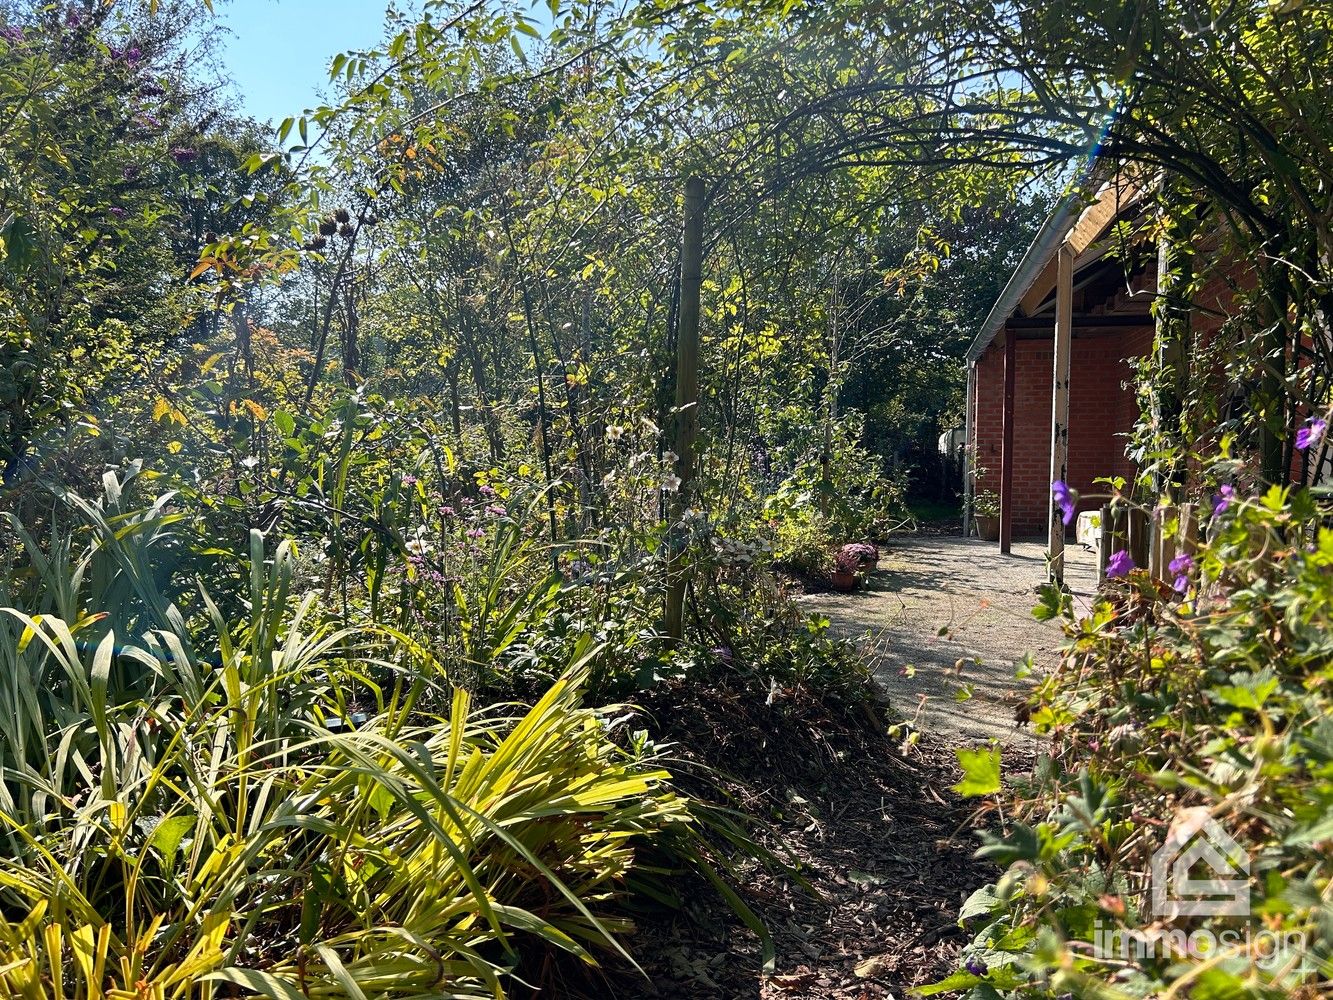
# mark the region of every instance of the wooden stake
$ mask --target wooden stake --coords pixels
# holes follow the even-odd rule
[[[703,250],[704,181],[692,176],[686,183],[684,197],[684,229],[682,243],[678,321],[673,449],[677,457],[676,474],[680,481],[673,501],[669,506],[669,525],[666,605],[663,631],[672,647],[683,639],[684,603],[687,581],[683,555],[687,540],[683,520],[688,509],[695,468],[695,443],[698,427],[698,367],[700,300]]]

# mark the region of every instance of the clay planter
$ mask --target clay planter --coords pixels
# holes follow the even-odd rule
[[[1000,525],[1000,519],[998,515],[985,516],[981,515],[974,515],[974,521],[979,539],[987,541],[995,541],[999,539]]]
[[[853,572],[836,569],[831,574],[829,580],[832,589],[843,592],[850,592],[855,590],[858,583],[858,576]]]

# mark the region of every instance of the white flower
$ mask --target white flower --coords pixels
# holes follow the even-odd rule
[[[431,551],[432,547],[426,539],[429,530],[427,526],[421,525],[415,529],[414,534],[405,541],[405,547],[410,555],[420,557],[425,555]]]
[[[620,440],[623,436],[625,432],[624,427],[617,425],[608,425],[606,432],[607,441],[615,442]]]
[[[669,492],[674,492],[678,491],[682,483],[681,478],[673,474],[666,477],[663,481],[662,488]]]
[[[669,465],[674,465],[679,460],[679,456],[674,451],[668,451],[663,454],[663,461]]]
[[[645,416],[640,418],[640,423],[645,432],[652,435],[656,435],[660,433],[658,426],[650,419]]]

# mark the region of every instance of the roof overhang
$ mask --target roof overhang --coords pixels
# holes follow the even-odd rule
[[[1133,179],[1117,176],[1103,185],[1092,202],[1088,204],[1077,190],[1065,195],[1041,227],[990,311],[966,354],[968,364],[974,363],[1002,331],[1007,321],[1016,313],[1027,317],[1036,312],[1054,289],[1056,278],[1056,250],[1067,244],[1075,255],[1075,271],[1098,260],[1105,251],[1097,245],[1127,209],[1139,200],[1143,190]]]

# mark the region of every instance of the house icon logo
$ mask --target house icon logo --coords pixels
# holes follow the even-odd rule
[[[1159,919],[1169,919],[1180,916],[1248,916],[1250,912],[1249,881],[1250,864],[1247,852],[1203,809],[1186,811],[1193,815],[1174,825],[1166,843],[1153,855],[1151,863],[1151,915]],[[1196,877],[1205,870],[1203,877]]]

